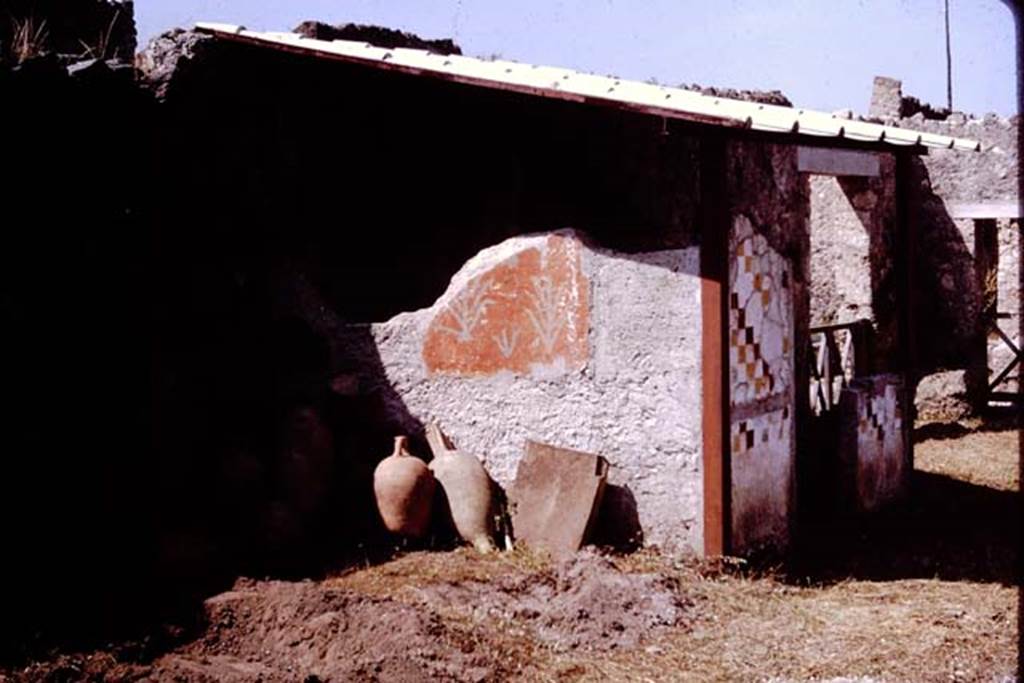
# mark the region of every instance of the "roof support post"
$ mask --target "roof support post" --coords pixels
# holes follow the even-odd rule
[[[702,337],[702,397],[704,553],[709,556],[726,555],[730,549],[731,515],[731,459],[729,439],[728,324],[728,254],[729,222],[728,199],[725,189],[725,139],[717,134],[701,137],[700,164],[701,192],[700,197],[701,215],[700,254]]]
[[[988,337],[991,327],[997,324],[998,288],[997,278],[999,249],[997,223],[996,219],[976,218],[974,222],[974,253],[976,284],[981,297],[977,320],[976,338],[973,344],[973,351],[967,370],[968,388],[972,402],[976,409],[982,410],[987,406],[989,378],[988,367]]]
[[[914,190],[914,165],[921,163],[912,152],[900,152],[895,155],[896,197],[895,263],[897,290],[900,360],[900,367],[905,386],[903,411],[905,428],[911,434],[915,418],[914,397],[919,376],[915,315],[917,304],[917,294],[915,264],[915,253],[918,232],[919,196]],[[914,460],[913,453],[913,439],[907,437],[905,447],[907,466],[912,469]]]

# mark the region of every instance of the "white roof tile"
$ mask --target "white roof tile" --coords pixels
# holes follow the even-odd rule
[[[293,33],[249,31],[231,24],[197,23],[196,30],[256,44],[278,45],[313,53],[325,53],[379,68],[398,68],[419,73],[438,73],[478,86],[508,89],[543,96],[580,100],[584,98],[625,105],[660,115],[715,124],[747,127],[759,131],[842,138],[864,143],[886,143],[899,146],[920,146],[976,151],[981,148],[978,141],[841,118],[828,113],[704,95],[693,91],[584,73],[562,68],[530,65],[502,60],[487,60],[455,55],[440,55],[417,49],[377,47],[364,42],[339,40],[325,41],[308,38]]]

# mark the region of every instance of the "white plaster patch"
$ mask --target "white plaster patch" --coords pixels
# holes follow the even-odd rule
[[[791,471],[789,465],[792,459],[793,439],[793,423],[791,411],[786,408],[735,422],[731,425],[732,467],[732,497],[733,541],[738,549],[752,549],[762,544],[776,542],[787,537],[791,489]]]

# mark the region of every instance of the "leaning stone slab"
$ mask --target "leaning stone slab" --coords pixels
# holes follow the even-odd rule
[[[914,397],[917,418],[920,423],[956,422],[970,417],[973,411],[971,405],[966,372],[962,370],[956,370],[936,373],[922,377],[918,384]]]
[[[557,559],[577,551],[586,541],[597,514],[607,479],[608,463],[602,456],[551,446],[527,440],[525,455],[519,464],[510,496],[512,507],[512,524],[516,539],[530,547],[547,551]]]

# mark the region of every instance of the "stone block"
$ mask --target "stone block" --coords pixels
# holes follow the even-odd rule
[[[955,370],[935,373],[922,377],[918,384],[915,396],[915,404],[917,421],[922,424],[929,423],[955,422],[970,417],[973,413],[967,381],[967,373],[962,370]]]
[[[899,117],[902,103],[902,84],[900,80],[882,76],[875,76],[873,83],[873,88],[869,112],[869,116],[882,119],[891,119]]]
[[[519,465],[510,496],[513,528],[517,541],[536,549],[546,550],[558,559],[577,551],[585,542],[592,527],[603,496],[608,472],[608,462],[601,456],[528,441],[525,454]]]

